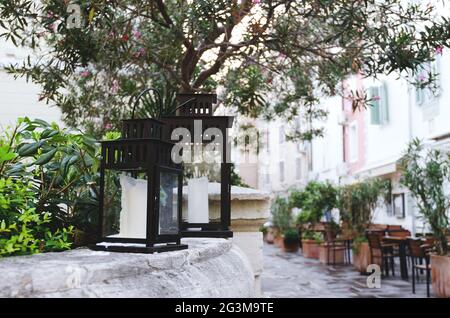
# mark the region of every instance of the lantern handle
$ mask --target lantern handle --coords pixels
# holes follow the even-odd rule
[[[157,89],[153,88],[146,88],[137,96],[133,106],[132,113],[132,119],[135,119],[135,114],[136,108],[140,99],[142,98],[142,96],[151,91],[155,92],[157,96],[159,104],[159,112],[158,119],[161,118],[162,114],[163,105],[162,104],[162,98],[160,93]]]
[[[193,98],[192,98],[183,103],[174,109],[171,113],[172,114],[176,112],[176,111],[192,102],[197,100],[197,98],[195,97]]]

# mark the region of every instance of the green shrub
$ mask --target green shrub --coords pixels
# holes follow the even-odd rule
[[[79,131],[71,131],[61,128],[55,124],[50,124],[40,120],[31,120],[27,118],[20,118],[15,128],[0,133],[0,146],[6,154],[6,158],[0,159],[0,179],[13,178],[22,180],[30,185],[29,190],[33,192],[35,197],[33,208],[39,213],[49,212],[52,216],[52,221],[50,225],[54,230],[71,225],[85,232],[93,233],[97,230],[98,205],[99,151],[95,140]]]
[[[71,248],[71,239],[73,232],[73,227],[63,228],[55,230],[51,229],[52,219],[51,214],[47,212],[43,213],[37,213],[34,207],[35,203],[35,198],[32,183],[27,184],[18,179],[6,178],[8,179],[0,179],[0,257],[4,256],[33,254],[41,252],[58,251]]]
[[[450,181],[450,159],[449,155],[435,149],[424,152],[424,147],[418,139],[414,139],[408,146],[407,151],[401,161],[401,165],[404,171],[401,181],[403,185],[407,186],[416,200],[420,215],[427,221],[430,226],[436,240],[435,244],[436,252],[440,255],[445,255],[450,252],[449,245],[447,239],[449,223],[450,197],[446,195],[444,187],[446,182]]]
[[[276,197],[274,201],[271,206],[271,212],[274,226],[278,228],[282,232],[291,227],[292,223],[292,215],[291,210],[286,199],[281,197]]]
[[[302,239],[307,240],[313,240],[317,242],[315,243],[320,243],[324,242],[323,236],[320,232],[310,231],[306,231],[302,232]]]
[[[360,237],[364,237],[364,233],[367,227],[372,221],[374,211],[380,199],[383,198],[386,200],[390,197],[390,186],[388,186],[389,181],[385,181],[374,178],[352,184],[343,186],[339,188],[338,205],[340,212],[341,220],[347,223],[354,234]]]
[[[43,251],[69,249],[72,236],[72,230],[76,229],[91,234],[96,233],[98,213],[98,185],[99,150],[94,139],[78,131],[70,131],[40,120],[31,120],[27,118],[20,118],[15,128],[0,131],[0,221],[2,225],[2,231],[0,235],[2,255],[30,254]],[[113,134],[107,138],[117,138]]]
[[[299,235],[296,229],[291,228],[284,230],[284,243],[287,244],[294,244],[299,243]]]
[[[324,182],[310,181],[302,191],[297,190],[292,192],[289,197],[289,206],[292,208],[296,207],[302,209],[302,212],[298,215],[297,220],[298,224],[312,223],[312,224],[320,222],[320,220],[324,215],[326,211],[330,211],[336,207],[337,199],[337,189],[330,182]]]

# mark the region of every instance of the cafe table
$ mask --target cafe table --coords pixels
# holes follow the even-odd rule
[[[408,278],[407,257],[406,253],[406,249],[408,237],[385,236],[384,236],[382,241],[386,243],[397,244],[399,247],[400,269],[402,279],[407,280]]]

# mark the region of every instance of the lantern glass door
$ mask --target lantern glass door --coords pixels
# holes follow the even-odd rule
[[[202,162],[200,163],[188,163],[184,165],[185,169],[184,183],[184,187],[186,195],[184,195],[183,221],[192,224],[211,224],[220,222],[221,208],[221,166],[220,162]],[[197,227],[193,227],[194,231],[199,229]]]
[[[147,204],[148,182],[147,173],[138,171],[126,172],[107,170],[105,173],[105,189],[103,199],[103,237],[108,238],[121,238],[146,239],[147,210]]]
[[[159,235],[177,235],[179,231],[180,198],[179,194],[180,186],[180,174],[167,169],[162,169],[160,173],[159,214]]]

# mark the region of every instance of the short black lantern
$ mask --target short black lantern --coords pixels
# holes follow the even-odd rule
[[[98,242],[92,249],[119,252],[150,253],[186,249],[187,245],[180,244],[180,229],[182,194],[182,165],[174,163],[171,159],[171,154],[173,143],[163,140],[165,125],[162,121],[150,118],[140,119],[134,119],[135,108],[140,98],[152,90],[159,96],[161,114],[161,99],[158,92],[153,89],[146,89],[137,98],[134,106],[132,119],[123,120],[122,135],[121,139],[101,142],[101,160],[99,237]]]
[[[174,116],[164,116],[160,119],[167,125],[166,140],[172,142],[176,142],[180,149],[179,154],[182,158],[184,170],[183,187],[183,205],[181,229],[183,237],[220,237],[225,238],[232,237],[234,233],[230,230],[231,220],[231,175],[230,148],[228,134],[228,129],[232,127],[234,117],[228,116],[213,116],[213,107],[218,97],[214,94],[177,94],[178,107]]]

